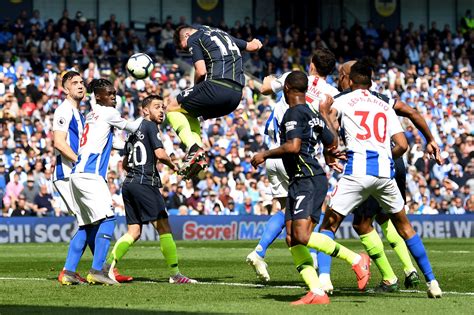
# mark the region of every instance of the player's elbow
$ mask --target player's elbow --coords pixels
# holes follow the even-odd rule
[[[267,87],[263,85],[260,88],[260,93],[264,95],[270,95],[272,92],[271,88]]]
[[[295,154],[299,153],[300,149],[300,147],[294,144],[290,144],[292,145],[289,145],[287,149],[287,153],[294,154]]]

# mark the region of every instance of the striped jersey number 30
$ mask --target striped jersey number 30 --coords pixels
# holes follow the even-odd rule
[[[386,115],[382,112],[378,112],[374,117],[372,122],[373,128],[373,135],[378,142],[383,143],[385,142],[387,129],[387,120]],[[360,116],[361,120],[360,124],[362,128],[364,128],[366,132],[365,134],[358,133],[356,136],[357,139],[362,140],[369,140],[372,136],[372,132],[367,122],[369,114],[369,111],[355,111],[354,114],[356,116]],[[384,128],[381,132],[380,127]]]
[[[215,36],[211,36],[210,39],[217,44],[223,56],[227,56],[228,55],[228,51],[235,51],[239,56],[241,55],[240,50],[237,46],[229,37],[230,36],[224,36],[224,38],[227,43],[228,50],[227,50],[227,49],[224,44],[219,37]]]

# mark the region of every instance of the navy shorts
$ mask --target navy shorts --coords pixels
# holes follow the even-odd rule
[[[127,182],[123,184],[122,193],[125,207],[127,224],[143,224],[160,219],[168,218],[168,214],[166,209],[165,202],[158,187],[149,185],[144,185],[136,183],[129,183]]]
[[[181,92],[177,97],[177,102],[192,116],[197,118],[201,116],[205,119],[209,119],[213,118],[222,117],[231,113],[237,108],[240,103],[242,96],[242,87],[238,84],[232,81],[223,79],[224,80],[209,80],[201,82],[192,87]]]
[[[369,217],[373,217],[377,214],[382,212],[382,208],[378,203],[373,197],[369,197],[366,201],[361,204],[358,208],[353,211],[354,215],[358,216]],[[403,199],[406,204],[406,171],[404,162],[402,158],[399,158],[394,161],[395,175],[395,179],[398,187],[401,193]]]
[[[286,221],[292,220],[293,221],[310,217],[312,218],[313,222],[318,223],[320,218],[322,206],[325,200],[328,189],[328,181],[325,174],[315,176],[295,179],[290,183],[288,193],[285,216]]]

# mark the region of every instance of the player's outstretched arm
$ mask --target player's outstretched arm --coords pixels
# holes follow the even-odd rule
[[[272,159],[281,158],[288,154],[296,154],[300,151],[301,145],[301,138],[292,138],[294,139],[289,139],[282,145],[274,149],[261,152],[257,153],[252,157],[251,164],[256,168],[261,164],[267,159]]]
[[[253,39],[252,41],[248,42],[247,43],[245,50],[249,52],[255,52],[262,48],[263,45],[262,45],[261,41],[257,39]]]
[[[413,108],[409,106],[405,103],[399,100],[395,104],[394,109],[397,115],[409,118],[413,123],[418,130],[420,130],[423,135],[427,141],[427,152],[431,155],[433,155],[438,165],[442,165],[442,160],[439,147],[434,138],[425,120],[420,113]]]
[[[272,81],[276,80],[274,75],[270,75],[265,77],[264,77],[260,90],[261,94],[265,95],[269,95],[273,93],[272,86]]]
[[[165,150],[163,148],[159,148],[154,150],[154,152],[157,159],[162,163],[166,165],[172,169],[173,171],[177,171],[178,169],[178,167],[172,162],[170,158],[167,154]]]
[[[143,116],[139,118],[134,121],[129,121],[121,117],[121,116],[117,109],[109,107],[107,113],[104,117],[105,121],[112,126],[117,128],[121,130],[125,130],[131,133],[132,133],[138,130],[143,120]]]

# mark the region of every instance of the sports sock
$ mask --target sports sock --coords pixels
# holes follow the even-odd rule
[[[391,220],[387,220],[386,222],[381,225],[384,234],[387,240],[399,258],[402,263],[406,275],[416,270],[413,264],[406,244],[402,237],[398,233]]]
[[[405,241],[408,248],[424,275],[427,282],[432,280],[436,280],[429,260],[425,249],[421,239],[417,233],[411,238]]]
[[[110,245],[111,240],[115,226],[115,217],[106,218],[106,219],[100,223],[97,233],[95,241],[95,249],[93,259],[92,268],[96,270],[102,270]]]
[[[187,119],[189,122],[191,131],[196,144],[201,147],[203,147],[202,139],[201,134],[201,127],[199,119],[189,115],[185,115]]]
[[[171,275],[175,275],[179,273],[178,262],[178,258],[176,246],[175,242],[171,233],[166,233],[168,234],[164,234],[160,235],[160,248],[163,255],[168,266]]]
[[[72,272],[76,272],[77,267],[79,263],[83,253],[87,245],[86,241],[87,239],[87,233],[85,227],[79,227],[76,233],[73,237],[70,242],[68,251],[65,263],[64,268],[65,269]]]
[[[334,241],[328,236],[321,233],[317,233],[313,232],[311,235],[307,246],[314,248],[319,251],[321,251],[329,255],[345,260],[352,265],[357,264],[360,260],[360,255],[359,255]]]
[[[315,293],[324,294],[321,288],[321,284],[318,277],[316,272],[313,266],[313,260],[307,247],[303,245],[297,245],[289,248],[292,255],[294,263],[296,268],[311,291]]]
[[[360,236],[361,241],[365,249],[370,257],[375,263],[380,271],[384,280],[390,281],[392,284],[397,278],[384,252],[383,242],[374,228],[371,232]]]
[[[330,274],[331,271],[332,257],[323,252],[319,251],[318,250],[317,256],[318,262],[318,266],[319,274]],[[334,234],[332,231],[324,230],[320,232],[320,233],[325,235],[331,239],[332,240],[335,238]]]
[[[310,248],[310,252],[314,260],[318,261],[317,262],[318,268],[319,270],[319,274],[321,274],[320,263],[320,258],[322,258],[324,267],[327,270],[329,268],[329,271],[327,271],[328,275],[330,272],[330,267],[331,261],[329,261],[329,267],[327,265],[327,259],[331,259],[331,257],[323,253],[317,251],[313,248]],[[321,212],[318,225],[314,228],[314,232],[319,232],[322,223],[324,218],[324,214],[325,213]],[[334,240],[334,236],[331,232],[332,236],[333,237],[329,236]]]
[[[107,260],[107,264],[112,264],[113,261],[119,261],[128,251],[135,241],[133,237],[129,234],[125,233],[115,244]]]
[[[166,116],[171,126],[175,131],[185,146],[189,148],[196,143],[191,128],[190,123],[187,118],[186,115],[180,112],[169,112]]]
[[[87,244],[89,247],[91,251],[92,255],[94,255],[95,245],[95,239],[100,225],[98,224],[94,225],[89,225],[85,226],[87,235]]]
[[[282,211],[278,211],[269,219],[267,223],[264,231],[256,248],[256,252],[260,257],[264,258],[266,254],[268,248],[280,234],[285,226],[285,216]]]

